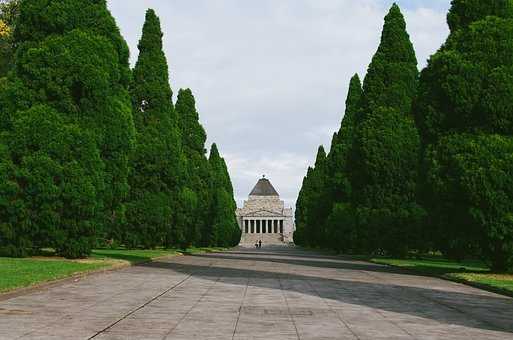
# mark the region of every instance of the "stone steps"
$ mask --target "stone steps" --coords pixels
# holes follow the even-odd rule
[[[247,245],[252,246],[261,239],[263,245],[267,245],[271,244],[276,245],[281,245],[286,243],[283,240],[283,236],[280,234],[245,234],[243,233],[240,244],[243,245]]]

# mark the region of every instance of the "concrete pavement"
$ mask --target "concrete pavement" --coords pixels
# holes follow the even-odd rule
[[[513,339],[513,299],[443,280],[413,275],[383,266],[301,251],[290,248],[264,248],[260,250],[239,249],[229,252],[168,258],[152,263],[88,277],[80,281],[65,284],[0,302],[0,339],[267,339],[473,339]]]

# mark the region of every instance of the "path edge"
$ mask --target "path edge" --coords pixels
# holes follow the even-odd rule
[[[399,266],[394,265],[385,263],[378,263],[369,259],[364,262],[381,265],[396,269],[399,269],[406,272],[414,273],[421,276],[430,277],[441,279],[445,281],[449,281],[455,283],[461,284],[496,294],[511,298],[513,298],[513,292],[509,290],[484,284],[478,282],[474,282],[459,278],[450,276],[431,273],[425,272],[421,270]]]
[[[51,288],[60,286],[69,283],[75,283],[90,277],[109,273],[132,267],[139,266],[154,262],[162,259],[171,258],[178,256],[182,256],[185,254],[178,252],[175,254],[161,256],[135,263],[125,262],[113,263],[112,266],[76,273],[72,275],[58,279],[46,281],[25,287],[16,288],[2,293],[0,293],[0,302],[37,292],[43,291]]]

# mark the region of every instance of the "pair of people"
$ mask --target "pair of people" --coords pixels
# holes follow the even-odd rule
[[[259,241],[255,243],[255,248],[257,248],[258,249],[262,247],[262,242],[260,239]]]

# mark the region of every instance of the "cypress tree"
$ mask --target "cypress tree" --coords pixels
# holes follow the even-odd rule
[[[295,217],[295,223],[296,229],[294,233],[294,244],[302,246],[307,246],[306,231],[307,212],[307,208],[308,196],[310,192],[309,187],[313,172],[313,168],[309,167],[307,171],[307,175],[304,177],[300,191],[296,202]]]
[[[419,145],[419,136],[410,113],[413,98],[415,94],[418,74],[416,57],[406,29],[404,17],[395,3],[386,17],[380,45],[370,65],[363,86],[361,121],[358,125],[352,158],[353,165],[351,174],[353,189],[353,199],[358,208],[361,221],[368,230],[368,251],[382,249],[395,255],[404,255],[411,242],[410,238],[416,233],[410,226],[416,225],[420,217],[420,210],[415,203]]]
[[[211,198],[209,190],[210,170],[205,148],[206,134],[204,129],[199,122],[199,115],[196,109],[195,99],[190,89],[181,89],[178,94],[175,110],[177,116],[178,124],[182,137],[183,152],[187,161],[187,170],[186,189],[183,194],[185,196],[180,200],[184,202],[183,209],[184,236],[186,244],[208,244],[209,230],[209,225],[208,216]]]
[[[240,240],[240,229],[237,224],[235,212],[236,210],[236,204],[233,195],[233,188],[225,161],[220,155],[216,144],[214,143],[211,148],[209,159],[211,174],[211,194],[212,200],[211,213],[209,219],[212,226],[208,236],[209,238],[208,244],[211,246],[218,246],[225,247],[234,246],[238,244]]]
[[[323,200],[323,192],[325,179],[326,163],[326,154],[323,146],[319,146],[314,167],[308,176],[308,185],[304,193],[304,210],[306,211],[304,225],[304,236],[306,244],[313,247],[320,247],[323,245],[324,237],[324,226],[318,223],[322,218],[325,206],[326,206],[327,202]]]
[[[357,122],[361,121],[357,115],[361,112],[360,108],[362,92],[362,87],[358,75],[354,75],[350,82],[349,89],[346,101],[346,110],[339,131],[335,135],[327,161],[325,189],[328,210],[327,211],[328,215],[325,217],[327,246],[338,251],[348,251],[350,246],[355,244],[354,240],[348,240],[347,236],[351,234],[355,227],[354,223],[348,223],[348,219],[354,221],[354,217],[353,210],[350,204],[352,192],[350,178],[351,168],[349,165],[350,153],[352,149],[355,137],[355,131]]]
[[[349,89],[346,101],[346,110],[340,128],[333,141],[327,161],[327,169],[326,180],[328,195],[327,199],[333,204],[344,201],[349,203],[351,195],[351,185],[349,179],[349,171],[351,170],[348,165],[349,154],[354,142],[354,135],[360,107],[362,92],[361,82],[358,75],[354,75],[350,82]]]
[[[380,44],[369,66],[363,85],[363,104],[364,108],[362,118],[372,115],[375,111],[381,108],[391,108],[397,111],[401,114],[405,115],[411,112],[412,99],[416,93],[418,73],[417,62],[413,46],[406,30],[406,23],[398,5],[394,4],[385,18]]]
[[[513,224],[511,218],[513,195],[511,188],[511,179],[513,135],[513,113],[511,101],[513,94],[513,25],[512,0],[463,1],[454,0],[448,18],[451,33],[446,43],[429,61],[428,66],[421,74],[418,99],[414,108],[416,119],[421,132],[423,147],[423,200],[429,211],[430,221],[433,225],[436,246],[449,256],[458,259],[471,255],[480,255],[489,260],[493,268],[500,271],[513,268]]]
[[[15,66],[0,90],[0,130],[2,134],[2,143],[8,147],[7,167],[16,169],[9,177],[8,194],[15,192],[20,199],[16,209],[9,209],[9,215],[3,228],[9,229],[10,239],[25,240],[14,247],[41,247],[46,246],[55,247],[59,253],[69,257],[80,257],[88,254],[95,241],[96,229],[102,232],[123,221],[124,215],[123,203],[128,192],[128,156],[132,149],[134,132],[128,87],[130,76],[127,47],[104,1],[70,0],[33,0],[20,2],[20,11],[13,37],[17,58]]]
[[[133,81],[130,90],[132,101],[137,140],[136,149],[132,158],[132,170],[129,183],[131,187],[130,197],[127,212],[127,228],[123,237],[126,243],[132,246],[140,246],[152,248],[166,243],[170,245],[174,244],[172,227],[177,219],[174,213],[177,209],[176,204],[183,175],[181,153],[181,139],[176,122],[172,99],[172,92],[169,84],[168,65],[163,49],[160,20],[151,8],[147,13],[142,35],[139,45],[139,57],[133,72]]]

